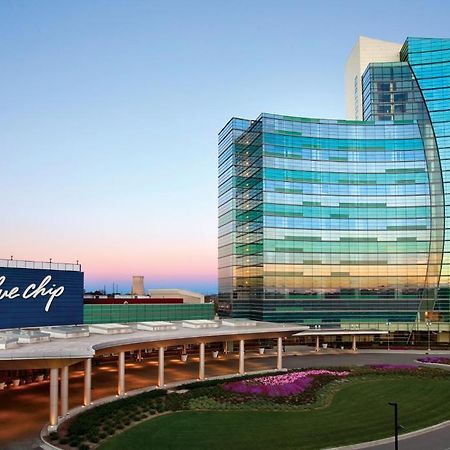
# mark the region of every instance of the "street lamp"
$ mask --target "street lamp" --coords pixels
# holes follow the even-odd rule
[[[428,350],[426,351],[430,352],[431,350],[430,339],[431,327],[431,323],[430,321],[426,321],[426,325],[428,329]]]
[[[391,322],[387,321],[389,322],[386,322],[387,328],[388,328],[387,343],[387,350],[390,351],[390,328]]]
[[[397,402],[390,402],[387,404],[394,407],[394,416],[395,444],[395,450],[398,450],[398,432],[399,428],[398,423],[398,406]]]

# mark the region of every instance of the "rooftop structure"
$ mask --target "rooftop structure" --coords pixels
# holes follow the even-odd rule
[[[49,261],[20,260],[11,258],[9,259],[0,258],[0,268],[32,269],[39,270],[45,270],[68,271],[74,271],[81,272],[81,264],[77,263],[68,263],[54,262],[50,259]]]
[[[345,68],[345,87],[346,109],[346,118],[349,120],[363,120],[362,89],[362,76],[367,67],[370,63],[389,62],[400,61],[400,52],[402,45],[395,43],[363,36],[359,36],[356,44],[352,50],[347,60]]]
[[[143,296],[144,294],[144,277],[142,276],[133,276],[132,283],[132,295],[135,296]]]

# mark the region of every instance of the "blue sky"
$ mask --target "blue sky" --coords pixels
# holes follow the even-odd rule
[[[232,116],[255,118],[261,112],[317,117],[344,118],[343,72],[345,61],[358,35],[403,42],[406,36],[449,37],[450,4],[445,1],[257,1],[159,2],[130,0],[86,1],[36,1],[4,0],[0,2],[0,135],[2,211],[0,257],[24,259],[82,261],[88,290],[117,282],[122,290],[128,290],[132,274],[145,275],[147,287],[183,287],[208,292],[216,291],[217,187],[217,133]]]

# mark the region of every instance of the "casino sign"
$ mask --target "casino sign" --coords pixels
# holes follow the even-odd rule
[[[47,268],[0,267],[0,329],[55,325],[78,324],[83,323],[83,274],[79,265],[63,265],[54,263],[52,267]],[[15,265],[20,265],[15,261]]]

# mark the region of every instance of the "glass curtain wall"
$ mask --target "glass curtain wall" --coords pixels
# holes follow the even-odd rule
[[[232,119],[219,135],[219,299],[229,303],[232,316],[274,321],[291,321],[314,324],[356,322],[410,322],[427,319],[438,321],[449,320],[450,235],[447,231],[446,208],[450,198],[450,40],[409,38],[402,49],[400,62],[370,64],[362,77],[364,121],[323,120],[268,114],[263,114],[255,120]]]

